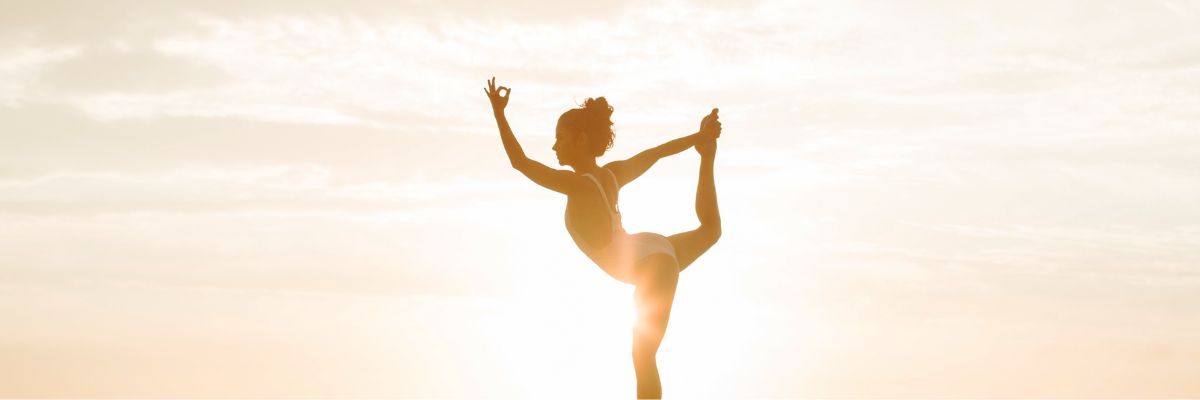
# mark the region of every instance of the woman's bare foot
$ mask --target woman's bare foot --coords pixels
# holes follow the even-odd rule
[[[715,156],[716,147],[716,139],[721,135],[721,125],[718,115],[718,109],[714,108],[709,115],[702,120],[700,134],[701,137],[695,146],[696,151],[703,157],[711,157]]]

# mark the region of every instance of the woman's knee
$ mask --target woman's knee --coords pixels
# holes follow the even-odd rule
[[[635,367],[646,365],[652,366],[656,364],[657,347],[649,343],[642,344],[640,345],[635,343],[631,353],[635,363]]]
[[[719,219],[714,223],[707,224],[701,226],[702,231],[705,231],[704,236],[710,247],[718,241],[722,234],[722,227]]]
[[[639,354],[653,357],[664,337],[667,329],[667,321],[669,317],[669,311],[655,312],[651,315],[641,314],[633,330],[633,348],[635,356]]]

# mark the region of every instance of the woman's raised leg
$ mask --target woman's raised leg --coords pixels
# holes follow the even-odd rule
[[[637,266],[635,297],[635,305],[637,309],[637,318],[633,331],[633,349],[632,353],[637,381],[637,395],[639,399],[661,399],[662,391],[656,361],[656,354],[664,336],[669,318],[678,279],[678,267],[674,259],[664,254],[655,254],[642,260]]]
[[[686,268],[705,252],[715,244],[721,235],[721,219],[717,202],[713,170],[715,161],[716,141],[714,137],[710,142],[697,144],[696,149],[701,155],[701,160],[695,204],[696,213],[701,225],[698,229],[673,235],[668,237],[676,251],[676,256],[680,271]]]

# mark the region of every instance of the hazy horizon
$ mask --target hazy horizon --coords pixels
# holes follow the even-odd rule
[[[1200,397],[1200,58],[1200,1],[1011,1],[824,2],[792,1],[519,2],[178,1],[5,2],[0,25],[0,316],[0,397],[633,397],[633,374],[628,355],[632,288],[613,281],[577,251],[562,225],[564,198],[528,182],[508,165],[482,88],[489,77],[513,90],[507,114],[528,156],[551,165],[556,117],[588,97],[605,96],[614,107],[615,143],[603,163],[695,131],[711,107],[720,107],[724,129],[715,168],[725,236],[683,275],[659,363],[668,398],[955,397]],[[620,194],[626,229],[669,234],[691,229],[698,157],[690,150],[661,162]]]

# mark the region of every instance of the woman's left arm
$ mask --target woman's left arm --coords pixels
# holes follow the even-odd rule
[[[619,186],[623,186],[639,177],[660,159],[669,156],[679,153],[695,145],[699,139],[700,132],[692,134],[669,141],[663,144],[641,152],[631,158],[612,162],[606,165],[616,176]]]
[[[607,164],[606,167],[612,170],[617,179],[619,186],[623,186],[640,176],[661,158],[676,154],[696,145],[708,140],[713,140],[720,135],[721,128],[718,119],[718,109],[714,108],[710,113],[702,119],[700,131],[665,143],[642,152],[626,160],[617,161]]]

